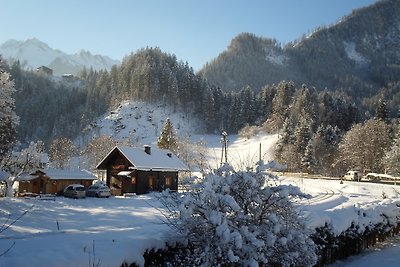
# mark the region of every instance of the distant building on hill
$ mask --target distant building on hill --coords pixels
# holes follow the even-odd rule
[[[37,73],[51,76],[53,75],[53,71],[52,69],[45,66],[41,66],[37,68],[36,71]]]
[[[73,74],[63,74],[62,76],[62,80],[68,82],[72,82],[76,79],[75,78]]]

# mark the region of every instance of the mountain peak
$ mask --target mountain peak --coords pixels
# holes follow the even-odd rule
[[[88,51],[83,49],[72,55],[67,54],[61,51],[52,48],[42,41],[36,38],[29,38],[28,40],[22,41],[11,39],[0,45],[0,53],[5,60],[16,59],[27,63],[26,67],[29,69],[35,69],[39,66],[47,66],[53,69],[54,75],[61,75],[65,73],[70,73],[75,75],[85,67],[88,68],[92,68],[96,70],[105,69],[111,69],[112,65],[119,64],[119,61],[110,59],[109,57],[98,55],[93,55]]]

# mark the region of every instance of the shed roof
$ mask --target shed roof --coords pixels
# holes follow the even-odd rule
[[[70,170],[54,169],[50,168],[48,169],[44,169],[43,171],[47,177],[48,176],[51,180],[74,180],[72,179],[81,180],[95,180],[96,176],[85,170]]]
[[[97,179],[96,176],[85,170],[66,170],[58,169],[46,168],[48,169],[40,170],[39,172],[43,173],[46,176],[51,180],[93,180]],[[38,177],[38,171],[37,172],[30,174],[21,175],[18,179],[20,181],[29,181]]]

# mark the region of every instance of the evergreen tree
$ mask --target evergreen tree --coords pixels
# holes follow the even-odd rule
[[[178,146],[176,135],[176,132],[171,121],[168,117],[163,127],[161,134],[158,139],[157,144],[158,147],[162,149],[168,149],[177,154]]]
[[[379,99],[378,106],[376,113],[376,118],[383,121],[388,123],[389,121],[389,114],[386,103],[385,99],[382,97]]]
[[[307,145],[304,154],[302,158],[301,157],[302,170],[309,173],[314,173],[316,169],[316,165],[317,165],[316,159],[314,155],[315,153],[312,140],[310,140]]]
[[[278,140],[275,152],[275,155],[278,160],[284,160],[282,156],[284,151],[288,146],[289,144],[293,144],[294,142],[294,130],[295,132],[293,121],[289,118],[287,118],[284,123],[282,129],[281,134]]]
[[[330,125],[324,126],[325,125],[320,125],[317,130],[312,139],[317,168],[320,173],[327,175],[333,174],[332,166],[337,155],[339,140],[340,140],[339,135],[339,130],[336,126],[335,128]]]
[[[287,82],[283,81],[278,84],[276,93],[274,98],[272,102],[272,106],[271,123],[273,124],[272,128],[278,130],[282,128],[284,122],[288,116],[289,112],[289,107],[293,100],[293,95],[295,92],[295,88],[293,82]]]
[[[309,89],[306,85],[303,84],[301,89],[297,91],[296,97],[294,99],[292,107],[290,109],[290,116],[300,119],[300,117],[306,119],[310,122],[314,123],[317,118],[317,108],[318,110],[317,101],[317,96],[316,92],[314,88]]]
[[[276,93],[276,88],[273,86],[266,86],[264,87],[263,87],[260,93],[259,99],[260,103],[260,107],[261,115],[265,121],[272,111],[272,102]]]
[[[247,124],[254,124],[256,112],[252,89],[248,86],[246,87],[240,91],[241,107],[239,115],[240,121],[240,126],[242,127]]]
[[[295,139],[293,144],[294,146],[294,157],[296,160],[292,163],[298,168],[302,168],[302,159],[306,152],[306,149],[310,142],[312,134],[311,127],[311,122],[305,118],[301,118],[298,125],[297,126],[294,133],[294,139]],[[309,152],[312,153],[312,151]],[[306,159],[309,160],[311,159]]]

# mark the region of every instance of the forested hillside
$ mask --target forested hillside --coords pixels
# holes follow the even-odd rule
[[[282,80],[291,80],[299,84],[305,83],[316,88],[333,90],[342,89],[350,95],[358,97],[371,97],[382,87],[386,86],[400,77],[400,6],[400,2],[396,0],[382,0],[371,6],[357,10],[334,25],[317,29],[311,34],[282,47],[279,43],[273,40],[255,36],[254,34],[244,33],[234,38],[228,48],[203,68],[199,73],[211,83],[226,91],[237,91],[248,85],[258,92],[264,85],[277,83]]]

